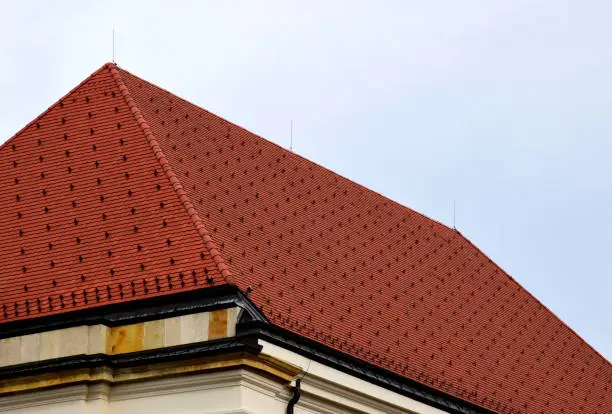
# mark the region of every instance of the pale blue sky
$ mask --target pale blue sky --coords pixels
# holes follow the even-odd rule
[[[612,358],[612,141],[612,2],[604,0],[420,1],[245,1],[203,2],[68,1],[46,2],[2,0],[0,16],[0,141],[7,138],[112,57],[112,27],[118,32],[118,65],[281,145],[289,147],[290,120],[294,119],[295,152],[446,224],[452,225],[452,204],[456,200],[457,228],[608,359]]]

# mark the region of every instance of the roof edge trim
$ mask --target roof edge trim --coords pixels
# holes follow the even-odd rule
[[[159,144],[137,105],[132,97],[117,68],[116,64],[107,64],[108,67],[136,121],[142,129],[147,140],[155,156],[173,187],[190,219],[212,257],[219,271],[223,277],[228,283],[233,284],[230,271],[221,254],[210,235],[204,224],[190,200],[179,179],[174,172],[169,162],[165,156]]]
[[[270,322],[241,291],[237,286],[225,284],[161,296],[144,298],[127,302],[122,302],[35,318],[19,320],[5,323],[0,331],[0,339],[15,337],[77,326],[102,324],[111,327],[119,326],[178,316],[227,308],[237,306],[243,309],[240,321],[254,321],[265,325]]]
[[[273,324],[263,324],[256,321],[239,323],[237,327],[237,337],[252,336],[274,344],[335,369],[416,400],[449,413],[450,414],[493,414],[495,409],[499,410],[506,409],[505,413],[522,414],[518,410],[511,411],[499,403],[488,401],[471,401],[467,392],[461,396],[453,394],[450,389],[446,391],[435,387],[431,382],[432,377],[424,376],[422,382],[401,376],[386,369],[372,364],[347,353],[312,340],[292,331]]]

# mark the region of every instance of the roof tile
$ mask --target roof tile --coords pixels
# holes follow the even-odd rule
[[[184,207],[167,177],[157,172],[162,170],[109,70],[111,66],[102,68],[17,134],[0,148],[0,201],[5,213],[0,218],[3,234],[0,243],[0,254],[6,258],[3,277],[0,281],[0,322],[37,316],[183,290],[207,285],[205,274],[212,275],[217,283],[225,283],[213,259],[201,241],[190,218],[182,213]]]
[[[611,412],[612,397],[604,392],[612,383],[611,365],[466,239],[461,234],[331,172],[132,75],[120,69],[123,78],[179,179],[232,269],[232,278],[241,288],[252,287],[251,299],[278,325],[388,369],[499,412]],[[572,347],[578,347],[589,361],[568,362]],[[602,379],[588,383],[581,380],[596,377]]]
[[[0,322],[202,286],[211,274],[215,283],[231,282],[250,292],[251,299],[275,324],[397,373],[501,413],[612,413],[612,367],[604,359],[461,234],[261,138],[124,71],[107,65],[4,145],[0,151],[0,201],[6,210],[0,251],[10,258],[0,289]]]

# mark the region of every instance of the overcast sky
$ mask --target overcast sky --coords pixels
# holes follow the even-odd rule
[[[457,228],[608,359],[612,358],[612,51],[612,2],[606,0],[410,1],[248,1],[172,2],[0,1],[0,141],[4,141],[112,57],[112,28],[118,33],[117,62],[122,67],[283,146],[289,147],[290,123],[294,119],[295,152],[452,227],[455,199]]]

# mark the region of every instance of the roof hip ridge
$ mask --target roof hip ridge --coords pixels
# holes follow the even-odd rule
[[[142,129],[145,136],[155,156],[173,187],[190,219],[212,257],[216,266],[224,279],[230,284],[234,284],[231,273],[221,254],[190,200],[179,179],[172,169],[159,144],[141,112],[131,95],[121,76],[116,64],[112,63],[107,65],[120,91],[138,124]]]

